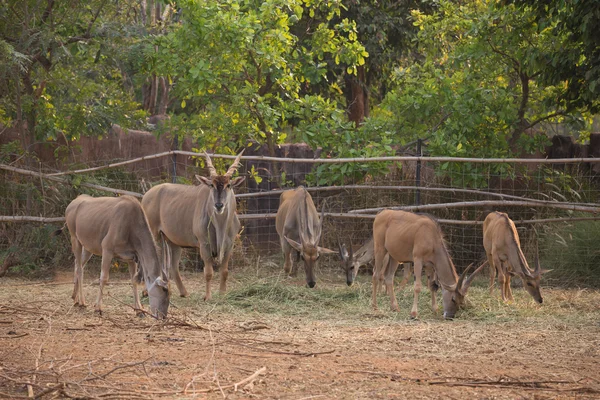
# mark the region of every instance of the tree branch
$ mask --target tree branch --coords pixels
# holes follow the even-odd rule
[[[493,52],[494,52],[507,58],[513,63],[513,67],[517,73],[520,73],[521,69],[521,65],[519,61],[517,59],[494,46],[494,45],[488,37],[487,41],[491,47]]]
[[[98,9],[92,19],[88,25],[88,27],[84,36],[86,37],[90,37],[91,30],[93,25],[97,19],[101,11],[105,5],[107,0],[104,0],[100,5]]]
[[[563,115],[567,115],[565,111],[559,111],[555,112],[539,118],[535,120],[523,129],[525,130],[529,129],[543,121],[559,116]]]
[[[46,23],[47,20],[50,16],[52,12],[52,9],[54,4],[54,0],[48,0],[47,6],[43,14],[42,15],[41,20],[42,24]]]

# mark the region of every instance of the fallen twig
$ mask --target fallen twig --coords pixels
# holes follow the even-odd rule
[[[61,390],[65,388],[65,384],[66,383],[62,382],[56,385],[49,387],[46,389],[37,394],[37,395],[33,398],[38,399],[48,394]]]
[[[107,376],[120,369],[133,367],[138,365],[142,365],[143,364],[152,358],[153,357],[151,357],[142,361],[133,363],[129,363],[124,365],[118,366],[100,375],[87,378],[80,382],[82,382],[91,381],[97,379],[103,379],[107,377]]]
[[[4,338],[11,339],[23,337],[29,335],[29,333],[21,333],[23,334],[10,335],[6,335],[0,336],[0,338]]]
[[[254,349],[267,352],[278,354],[291,355],[298,356],[307,357],[326,354],[330,354],[336,351],[335,349],[319,352],[302,352],[296,351],[292,352],[273,350],[261,347],[253,346],[240,343],[233,342],[234,345],[236,345]]]
[[[247,321],[239,324],[240,327],[246,331],[252,331],[264,329],[270,329],[270,328],[267,324],[255,321]]]
[[[238,382],[233,385],[234,389],[234,393],[238,391],[238,387],[242,385],[247,383],[251,383],[260,375],[266,372],[267,368],[263,366],[262,368],[261,368],[255,372],[250,376]]]

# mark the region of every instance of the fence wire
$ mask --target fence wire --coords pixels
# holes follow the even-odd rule
[[[233,263],[241,266],[252,256],[279,258],[280,246],[273,218],[278,208],[281,191],[303,185],[308,188],[319,211],[324,207],[326,214],[322,245],[334,249],[342,242],[358,247],[371,237],[374,214],[382,208],[417,206],[409,210],[426,212],[439,219],[453,259],[458,269],[483,260],[482,222],[490,211],[505,211],[517,224],[523,250],[528,260],[533,260],[537,241],[541,262],[545,268],[554,269],[549,282],[560,283],[567,277],[574,283],[596,284],[600,262],[600,222],[594,220],[600,208],[600,164],[593,160],[484,160],[412,157],[348,160],[311,159],[314,153],[298,152],[302,159],[268,158],[252,155],[243,157],[239,173],[248,177],[237,191],[238,212],[244,226]],[[115,189],[136,193],[140,196],[152,186],[166,182],[195,184],[195,174],[205,174],[202,156],[183,152],[171,152],[122,164],[125,160],[98,160],[89,165],[70,165],[63,172],[20,159],[0,169],[0,216],[62,218],[66,205],[80,193],[96,196],[116,195],[106,189]],[[0,263],[12,258],[19,265],[34,269],[41,264],[50,268],[71,265],[70,246],[66,237],[55,238],[50,234],[63,223],[0,222]],[[218,170],[224,171],[231,161],[231,156],[213,155],[213,161]],[[188,266],[193,269],[199,259],[193,251],[187,254]],[[26,169],[36,174],[25,175],[14,168]],[[334,266],[338,261],[332,260],[327,264]],[[421,166],[417,175],[417,164],[420,160]]]

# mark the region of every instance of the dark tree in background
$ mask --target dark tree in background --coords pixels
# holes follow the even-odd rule
[[[561,96],[568,110],[585,109],[593,113],[600,112],[600,4],[595,0],[514,0],[515,4],[525,8],[531,8],[536,16],[539,31],[550,29],[556,39],[553,47],[548,48],[543,52],[536,54],[537,59],[541,66],[542,72],[540,77],[546,85],[557,85],[564,81],[565,87]]]

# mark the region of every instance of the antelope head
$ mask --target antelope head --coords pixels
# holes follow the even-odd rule
[[[459,278],[454,290],[448,290],[444,289],[442,295],[444,312],[443,315],[445,319],[453,319],[457,311],[463,304],[468,290],[474,278],[483,268],[488,262],[486,261],[480,266],[467,278],[466,277],[473,265],[472,262],[464,271]]]
[[[151,313],[158,319],[166,318],[168,310],[170,293],[169,292],[168,283],[163,277],[159,276],[152,282],[147,283],[147,288]]]
[[[244,151],[242,150],[224,175],[218,175],[215,168],[213,165],[209,155],[205,151],[206,165],[209,171],[209,178],[197,175],[196,177],[200,183],[208,186],[212,190],[210,195],[213,201],[216,214],[222,214],[225,210],[225,205],[229,204],[234,195],[232,188],[239,186],[245,179],[245,177],[241,176],[234,178],[232,176],[240,165],[240,159]]]
[[[310,288],[314,288],[316,284],[315,269],[318,260],[321,254],[332,254],[336,253],[335,251],[325,248],[319,246],[324,218],[324,207],[321,214],[321,219],[317,231],[314,236],[308,235],[308,226],[300,227],[299,232],[300,243],[285,236],[284,235],[285,240],[298,252],[304,263],[307,284]]]
[[[519,276],[522,280],[524,284],[524,287],[528,293],[532,296],[537,303],[542,304],[543,300],[540,290],[541,278],[542,274],[548,272],[548,270],[543,270],[540,265],[539,258],[539,253],[538,244],[536,240],[535,267],[532,273],[526,265],[519,272],[509,271],[510,274]]]
[[[346,276],[346,282],[348,286],[352,285],[358,271],[358,263],[354,256],[353,251],[352,245],[350,245],[349,252],[345,245],[340,242],[338,243],[339,251],[339,257],[340,255],[342,269],[343,269]]]

